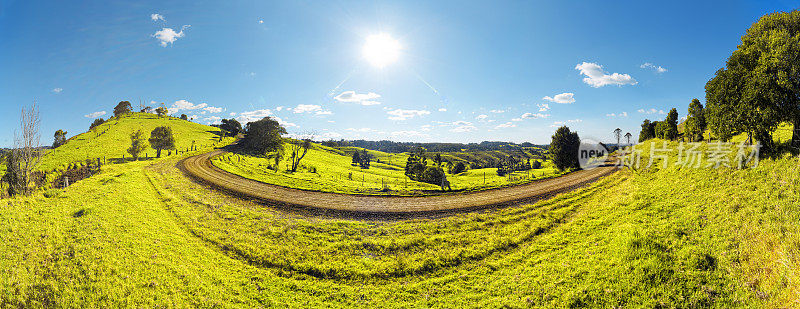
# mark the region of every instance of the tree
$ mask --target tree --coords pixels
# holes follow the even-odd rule
[[[419,181],[436,185],[442,186],[442,190],[444,190],[446,180],[446,176],[444,172],[441,167],[435,166],[427,166],[422,173]]]
[[[676,108],[672,108],[668,114],[665,120],[666,125],[662,133],[664,139],[673,140],[677,138],[678,134],[677,124],[678,118],[678,114]]]
[[[155,110],[157,115],[160,117],[163,117],[167,115],[168,114],[168,110],[165,105],[164,103],[161,103],[159,107]]]
[[[537,169],[541,168],[541,161],[537,160],[534,160],[531,164],[531,169]]]
[[[54,140],[52,148],[57,148],[62,145],[66,143],[67,139],[66,140],[67,131],[66,131],[59,129],[54,134]]]
[[[450,173],[453,174],[458,174],[463,172],[466,170],[466,166],[462,161],[458,161],[460,162],[455,163],[450,170]]]
[[[572,132],[566,125],[558,128],[552,137],[548,152],[551,159],[559,170],[564,170],[570,168],[579,168],[578,156],[578,152],[580,144],[580,139],[577,132]]]
[[[291,140],[289,148],[290,148],[290,159],[292,163],[291,168],[291,172],[296,172],[297,169],[302,159],[304,158],[308,151],[312,146],[311,141],[313,137],[300,140]]]
[[[619,143],[621,136],[621,132],[623,131],[619,128],[616,128],[613,132],[615,139],[616,137],[617,142],[616,146],[619,147]]]
[[[233,119],[222,119],[221,122],[220,128],[223,130],[228,131],[231,136],[235,136],[239,134],[241,132],[242,128],[241,124],[235,119],[231,118]]]
[[[627,132],[624,136],[627,140],[627,144],[630,145],[631,143],[630,144],[630,139],[632,136],[633,135],[629,132]]]
[[[270,117],[266,117],[262,119],[254,122],[247,123],[245,131],[245,135],[242,141],[243,146],[250,150],[262,155],[271,152],[279,151],[283,149],[283,140],[281,135],[287,133],[284,127],[280,125],[277,121]]]
[[[151,132],[151,136],[149,140],[151,147],[155,149],[157,153],[156,156],[160,159],[161,151],[164,150],[171,150],[175,149],[175,140],[171,128],[167,126],[158,126]]]
[[[181,114],[180,118],[181,120],[185,120],[188,121],[188,116],[185,114]]]
[[[141,130],[137,130],[130,135],[131,142],[131,146],[126,151],[135,159],[133,160],[138,160],[140,154],[145,151],[148,146],[144,134]]]
[[[97,118],[99,119],[95,119],[90,126],[89,130],[90,130],[96,127],[105,123],[105,120],[101,118]]]
[[[152,107],[148,106],[143,105],[145,104],[140,104],[140,112],[143,113],[151,113],[152,109]]]
[[[411,179],[417,181],[421,181],[422,176],[427,166],[427,160],[424,148],[419,147],[416,151],[412,152],[409,156],[405,168],[405,175]]]
[[[441,154],[437,153],[434,157],[433,161],[437,166],[441,166],[442,160]]]
[[[641,130],[639,136],[639,142],[642,142],[648,139],[654,138],[655,136],[655,123],[651,123],[651,121],[647,119],[645,119],[642,124],[641,126]]]
[[[114,109],[114,113],[115,117],[119,117],[132,112],[132,107],[130,102],[126,101],[122,101],[118,103],[118,104]]]
[[[361,163],[360,153],[357,149],[353,154],[352,157],[352,161],[353,165],[360,165]]]
[[[359,156],[360,160],[359,164],[361,168],[366,169],[370,168],[371,161],[373,156],[365,149],[364,149]]]
[[[691,102],[688,109],[687,119],[684,123],[684,132],[691,142],[698,141],[702,141],[703,137],[703,133],[706,128],[706,122],[703,107],[699,100],[695,98]]]
[[[9,186],[9,195],[28,194],[32,191],[31,186],[32,173],[39,164],[41,160],[40,139],[40,135],[39,131],[40,121],[38,110],[35,103],[28,109],[22,108],[20,120],[20,135],[15,134],[14,147],[6,160],[7,168],[3,179]]]

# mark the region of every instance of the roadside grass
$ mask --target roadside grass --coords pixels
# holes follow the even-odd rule
[[[368,150],[374,157],[370,168],[364,169],[353,165],[351,155],[354,151],[363,149],[352,147],[331,148],[314,143],[297,171],[293,173],[287,171],[287,162],[281,162],[276,172],[273,159],[233,153],[228,153],[212,158],[212,163],[221,169],[240,176],[270,184],[300,189],[336,193],[376,195],[420,195],[441,193],[441,188],[437,185],[414,181],[405,176],[404,169],[408,154],[391,154],[378,151]],[[498,176],[495,168],[474,169],[458,174],[446,174],[452,189],[460,192],[482,190],[525,183],[539,179],[555,177],[563,174],[554,167],[551,162],[546,161],[540,169],[514,172],[506,176]]]

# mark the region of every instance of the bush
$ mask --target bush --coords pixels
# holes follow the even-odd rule
[[[450,174],[456,174],[463,173],[465,170],[466,172],[466,165],[462,162],[460,161],[453,165],[453,166],[451,170],[450,169]]]
[[[439,167],[429,166],[424,169],[419,180],[419,181],[431,184],[437,185],[441,185],[446,177],[444,171]]]

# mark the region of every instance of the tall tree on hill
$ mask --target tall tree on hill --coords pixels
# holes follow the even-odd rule
[[[359,165],[361,164],[361,160],[360,153],[357,149],[353,154],[352,157],[352,161],[353,165]]]
[[[796,78],[800,75],[800,11],[796,10],[789,12],[780,12],[763,16],[747,30],[736,50],[731,54],[724,69],[719,70],[714,78],[706,84],[706,108],[709,128],[723,140],[738,132],[744,132],[760,141],[767,150],[774,149],[771,134],[781,122],[786,121],[795,124],[791,145],[800,148],[800,79]]]
[[[655,136],[655,127],[653,123],[648,119],[645,119],[642,124],[641,126],[641,130],[639,136],[639,142],[642,142],[648,139],[654,138]]]
[[[548,151],[550,158],[559,170],[564,170],[570,168],[579,168],[578,154],[580,143],[580,139],[577,132],[573,132],[566,126],[562,126],[557,129],[552,138]]]
[[[132,107],[130,102],[126,101],[122,101],[118,103],[118,104],[114,109],[114,113],[115,117],[119,118],[119,117],[132,112]]]
[[[151,132],[151,136],[149,140],[151,147],[155,149],[157,153],[156,157],[160,158],[162,150],[171,150],[175,149],[175,140],[171,128],[168,126],[158,126]]]
[[[632,136],[633,135],[629,132],[627,132],[624,136],[627,140],[627,144],[631,146],[630,139]]]
[[[703,133],[706,128],[706,122],[704,112],[704,108],[698,99],[694,98],[690,103],[688,111],[687,118],[684,124],[684,132],[691,142],[703,140]]]
[[[40,138],[39,127],[40,129],[40,122],[39,113],[35,103],[30,109],[22,109],[20,120],[20,128],[19,135],[15,134],[14,147],[6,159],[7,168],[6,173],[3,177],[3,181],[9,185],[9,195],[28,194],[31,192],[32,174],[41,161]]]
[[[188,121],[189,120],[187,115],[185,114],[181,114],[180,117],[181,121],[182,120]]]
[[[266,117],[254,122],[250,122],[246,125],[244,138],[242,140],[242,145],[248,149],[262,155],[272,152],[275,152],[283,149],[283,142],[282,135],[287,133],[284,127],[280,125],[277,121],[270,117]]]
[[[67,139],[66,140],[67,131],[66,131],[59,129],[54,133],[54,137],[53,148],[57,148],[66,143]]]
[[[613,132],[614,136],[615,137],[617,141],[616,146],[619,147],[620,137],[621,139],[621,134],[622,130],[620,128],[616,128]]]
[[[155,110],[157,115],[160,117],[163,117],[167,115],[168,114],[168,110],[165,105],[164,103],[161,103],[159,107]]]
[[[97,118],[99,119],[95,119],[90,126],[89,130],[90,130],[106,122],[105,121],[103,118]]]
[[[131,142],[131,146],[126,151],[132,156],[134,160],[138,160],[140,154],[146,150],[148,146],[146,139],[145,141],[145,136],[142,130],[137,130],[130,135]]]
[[[677,125],[678,117],[677,108],[672,108],[668,114],[665,120],[666,125],[663,133],[664,139],[673,140],[677,138],[678,134],[678,130]]]

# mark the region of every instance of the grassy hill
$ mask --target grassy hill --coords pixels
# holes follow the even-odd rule
[[[159,117],[153,114],[145,113],[134,113],[120,118],[111,118],[105,123],[94,128],[88,132],[77,135],[69,139],[65,145],[49,151],[44,156],[39,169],[47,171],[59,168],[71,163],[84,161],[90,159],[104,158],[108,160],[120,160],[124,156],[130,158],[127,149],[130,145],[130,134],[135,131],[141,129],[148,139],[152,130],[159,126],[170,126],[176,139],[176,149],[184,151],[194,144],[198,147],[204,147],[215,143],[218,139],[218,128],[195,123],[172,117]],[[144,155],[155,157],[155,150],[149,147]]]
[[[415,195],[440,192],[440,186],[411,180],[403,174],[408,154],[404,153],[395,154],[371,150],[367,150],[374,158],[369,169],[364,169],[352,165],[351,153],[364,150],[357,147],[340,147],[332,148],[314,143],[296,173],[285,172],[287,162],[283,162],[277,172],[274,169],[274,161],[270,159],[232,153],[222,155],[211,159],[214,165],[229,172],[248,178],[263,182],[287,187],[326,192],[357,194],[384,195]],[[542,168],[528,171],[518,171],[505,176],[498,176],[495,168],[472,169],[460,174],[448,174],[447,178],[453,190],[462,191],[473,191],[524,183],[538,179],[554,177],[562,174],[549,162],[545,162]],[[509,155],[498,151],[487,152],[443,153],[443,158],[454,162],[475,159],[479,156],[493,158],[503,158]]]
[[[788,156],[763,160],[756,169],[693,169],[679,168],[626,170],[584,189],[530,205],[437,218],[382,220],[336,218],[301,210],[289,212],[219,194],[187,179],[174,167],[179,157],[106,166],[101,174],[77,183],[57,195],[0,200],[0,274],[0,300],[4,306],[159,306],[444,307],[788,307],[796,303],[800,269],[800,210],[797,202],[800,191],[799,159]]]

